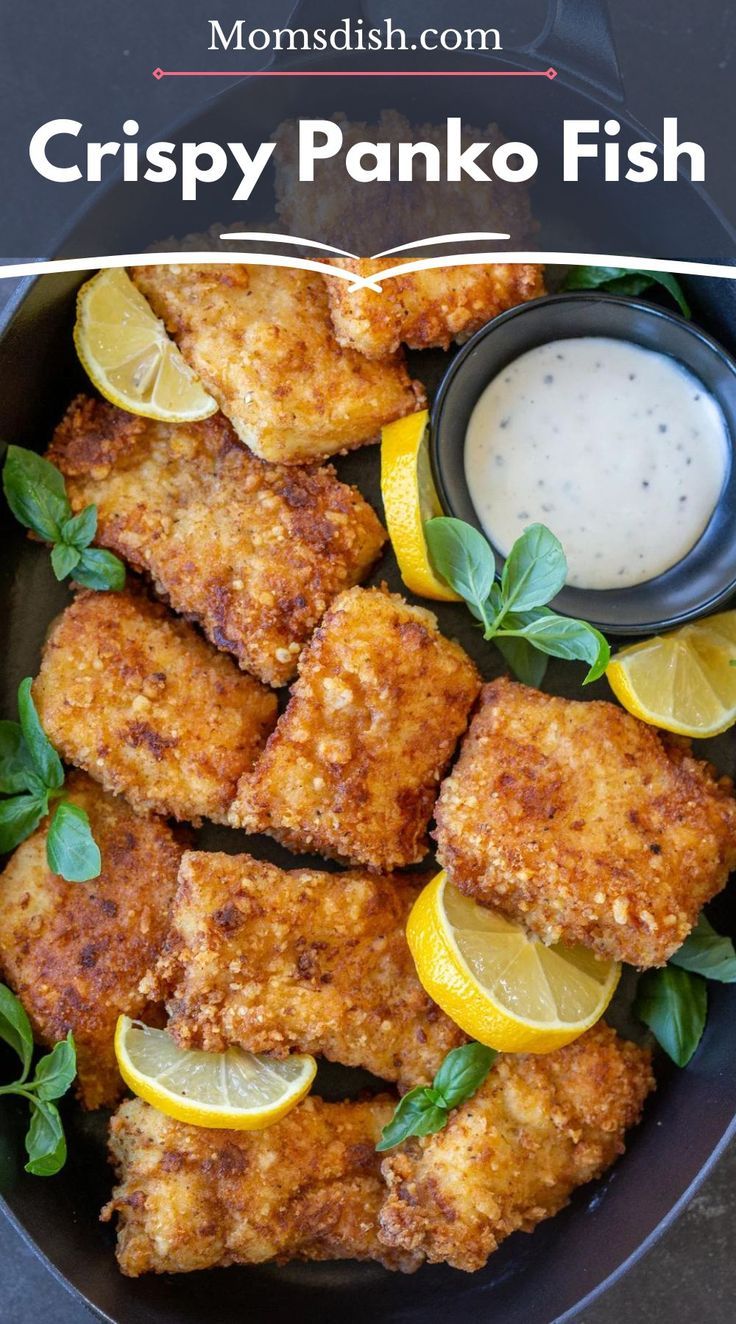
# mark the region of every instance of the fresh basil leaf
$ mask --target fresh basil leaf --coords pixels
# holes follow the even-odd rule
[[[113,554],[100,548],[87,548],[82,551],[79,562],[75,569],[74,578],[80,584],[91,589],[119,591],[124,587],[126,574],[124,564]]]
[[[69,518],[61,528],[61,537],[64,542],[80,551],[84,550],[94,538],[97,528],[97,505],[91,504],[86,507],[78,514]]]
[[[459,519],[448,517],[435,517],[423,525],[433,568],[449,584],[451,588],[470,604],[482,609],[491,591],[495,576],[495,560],[491,549],[485,538],[472,526]]]
[[[18,692],[18,709],[23,736],[35,769],[47,788],[54,790],[58,789],[63,785],[64,779],[63,767],[56,751],[43,730],[36,710],[31,691],[32,678],[25,678],[20,684]]]
[[[26,1077],[29,1069],[33,1050],[33,1035],[28,1017],[20,1001],[5,984],[0,984],[0,1037],[16,1052],[22,1063],[22,1080]]]
[[[48,542],[58,541],[61,526],[72,513],[66,494],[63,476],[55,467],[33,451],[12,445],[8,447],[3,470],[3,486],[7,502],[16,518],[26,527]]]
[[[57,542],[51,550],[51,563],[56,579],[61,581],[73,571],[79,562],[81,554],[78,549],[64,542]]]
[[[516,679],[525,684],[535,688],[540,688],[547,670],[549,658],[546,654],[536,649],[527,639],[494,635],[493,641]]]
[[[525,611],[545,605],[563,588],[567,575],[567,562],[561,545],[558,540],[544,524],[533,524],[515,541],[504,564],[501,581],[501,587],[505,604],[515,611]]]
[[[705,982],[700,976],[667,964],[665,968],[646,971],[640,978],[633,1013],[651,1029],[662,1048],[677,1065],[683,1067],[690,1061],[698,1046],[705,1026],[707,1010],[707,992]]]
[[[26,790],[34,789],[28,782],[33,775],[32,766],[19,723],[8,721],[0,721],[0,794],[11,795]]]
[[[392,1119],[383,1129],[380,1139],[376,1146],[377,1151],[384,1151],[394,1147],[409,1137],[430,1134],[442,1129],[447,1119],[447,1110],[432,1102],[428,1095],[427,1087],[419,1085],[404,1095],[397,1106]]]
[[[452,1109],[471,1097],[485,1080],[497,1055],[496,1051],[476,1042],[471,1042],[450,1051],[446,1056],[433,1081],[433,1088],[440,1093],[446,1109]]]
[[[683,315],[688,318],[692,315],[679,280],[671,273],[642,269],[629,270],[625,268],[584,266],[570,269],[564,283],[564,288],[569,290],[601,288],[627,296],[637,296],[653,285],[659,285],[667,291],[678,306]]]
[[[101,857],[99,848],[93,838],[87,813],[81,807],[64,800],[56,808],[51,821],[47,837],[46,849],[48,865],[52,872],[71,882],[84,882],[99,876],[101,869]]]
[[[35,1099],[32,1105],[32,1116],[30,1126],[25,1139],[25,1144],[29,1159],[24,1169],[33,1175],[48,1176],[56,1174],[64,1165],[67,1155],[66,1143],[61,1119],[57,1108],[53,1102]]]
[[[48,810],[47,796],[40,797],[34,794],[20,794],[7,799],[0,801],[0,854],[5,854],[13,850],[36,829]]]
[[[579,660],[589,663],[589,670],[583,681],[584,685],[600,677],[605,671],[610,659],[610,647],[601,633],[587,623],[570,618],[550,614],[539,617],[523,627],[519,632],[520,636],[530,641],[535,647],[548,654],[568,660]]]
[[[72,1032],[68,1031],[66,1039],[56,1043],[51,1052],[39,1060],[36,1066],[33,1083],[37,1098],[48,1101],[62,1097],[68,1090],[76,1074],[76,1052]]]
[[[702,913],[697,924],[680,948],[670,957],[670,963],[688,971],[702,975],[707,979],[725,983],[736,982],[736,953],[733,942],[730,938],[718,934]]]

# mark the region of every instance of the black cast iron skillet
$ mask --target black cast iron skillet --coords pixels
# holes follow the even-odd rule
[[[736,1012],[736,989],[713,985],[708,1026],[699,1054],[685,1072],[659,1065],[659,1089],[629,1141],[628,1154],[601,1183],[579,1190],[568,1209],[527,1236],[510,1237],[481,1273],[467,1276],[443,1267],[429,1267],[410,1277],[389,1274],[378,1266],[343,1263],[223,1270],[185,1276],[125,1280],[114,1267],[112,1230],[97,1223],[98,1210],[109,1195],[111,1177],[104,1160],[104,1117],[84,1114],[71,1102],[64,1109],[71,1155],[61,1175],[45,1181],[22,1173],[23,1112],[7,1099],[0,1105],[0,1175],[10,1217],[58,1275],[104,1318],[120,1324],[234,1324],[246,1318],[254,1324],[319,1324],[327,1318],[386,1324],[475,1324],[492,1319],[499,1324],[547,1324],[569,1318],[640,1255],[677,1213],[732,1136],[736,1111],[736,1060],[731,1029]],[[2,436],[40,449],[75,390],[85,387],[70,338],[78,277],[62,275],[26,283],[5,311],[0,342],[0,415]],[[54,581],[44,549],[27,543],[6,511],[0,572],[0,602],[5,640],[0,687],[4,715],[13,716],[17,683],[36,670],[47,624],[68,598],[68,590]],[[606,40],[605,15],[585,0],[569,25],[570,5],[556,4],[548,29],[532,53],[520,53],[519,63],[560,64],[570,56],[570,40],[579,40],[577,74],[560,76],[557,92],[568,114],[597,114],[615,99],[615,62]],[[126,189],[108,189],[64,238],[64,255],[98,252],[101,234],[108,252],[140,249],[143,220]],[[285,113],[267,79],[255,99],[247,84],[237,86],[186,130],[202,138],[222,114],[236,123],[272,124]],[[702,281],[688,291],[703,323],[734,350],[729,330],[735,310],[730,282]],[[489,677],[500,671],[494,652],[481,644],[463,608],[449,605],[438,610],[444,632],[460,638]],[[247,848],[288,866],[296,858],[261,839],[210,827],[199,836],[202,845],[234,851]],[[338,468],[380,509],[377,453],[368,449],[341,460]],[[733,239],[705,198],[692,191],[692,215],[725,251]],[[579,698],[581,673],[568,664],[554,664],[545,684],[560,693]],[[356,1088],[356,1073],[321,1069],[318,1089],[329,1098]],[[488,119],[488,87],[461,85],[475,124]],[[446,363],[446,355],[417,355],[413,368],[432,389]],[[703,748],[724,772],[734,772],[732,740],[725,736]],[[736,906],[728,893],[713,907],[713,919],[729,932],[736,932]],[[629,1032],[630,980],[618,1001],[613,1019]],[[318,82],[314,94],[328,114],[339,102],[334,81],[326,91]],[[451,92],[437,90],[436,115],[455,112]],[[401,586],[389,557],[375,576]],[[634,218],[621,215],[622,232],[635,233]],[[335,57],[332,67],[350,69],[352,57]],[[607,697],[603,681],[585,695]],[[217,213],[210,208],[198,223],[209,223]],[[391,105],[401,90],[391,82]]]

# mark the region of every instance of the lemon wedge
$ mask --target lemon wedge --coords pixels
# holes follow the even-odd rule
[[[239,1130],[261,1130],[277,1121],[293,1108],[308,1092],[316,1072],[316,1062],[310,1055],[293,1055],[282,1060],[232,1047],[220,1054],[180,1048],[166,1031],[152,1028],[123,1015],[118,1018],[115,1035],[115,1053],[122,1077],[131,1090],[165,1115],[192,1125]]]
[[[184,422],[202,419],[214,413],[218,406],[190,368],[143,296],[123,269],[105,269],[83,285],[78,293],[74,340],[78,356],[93,384],[107,400],[128,412],[167,422]]]
[[[450,587],[436,575],[431,565],[424,533],[424,521],[443,514],[431,474],[428,441],[428,410],[422,410],[385,426],[382,431],[381,458],[381,487],[388,530],[403,581],[412,592],[427,598],[446,601],[460,600]]]
[[[602,960],[584,947],[544,946],[518,926],[461,894],[441,872],[421,891],[408,918],[407,937],[421,983],[429,995],[461,1029],[474,1039],[501,1052],[547,1053],[570,1043],[597,1022],[605,1010],[619,981],[620,967],[616,962]]]
[[[610,662],[606,672],[607,679],[620,703],[637,718],[674,733],[694,738],[712,737],[725,731],[736,722],[736,664],[736,625],[736,611],[728,611],[698,621],[671,632],[621,650]]]

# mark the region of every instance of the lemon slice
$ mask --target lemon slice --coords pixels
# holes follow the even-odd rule
[[[115,1035],[115,1052],[121,1075],[131,1090],[165,1115],[192,1125],[243,1130],[263,1129],[277,1121],[293,1108],[308,1092],[316,1071],[316,1062],[310,1055],[293,1055],[282,1060],[232,1047],[220,1054],[180,1048],[166,1031],[150,1028],[123,1015],[118,1018]]]
[[[641,720],[672,732],[693,738],[712,737],[725,731],[736,722],[736,664],[736,622],[736,611],[728,611],[698,621],[663,636],[658,636],[618,652],[609,664],[606,675],[615,695],[626,709]]]
[[[94,385],[106,399],[128,412],[167,422],[187,422],[205,418],[217,411],[217,405],[190,368],[145,299],[123,269],[105,269],[84,284],[78,294],[74,341],[79,358]]]
[[[430,562],[423,526],[425,521],[443,514],[431,474],[428,441],[428,410],[422,410],[383,427],[381,450],[381,487],[388,530],[404,583],[413,592],[421,596],[442,601],[459,601],[458,596],[434,572]]]
[[[601,960],[585,947],[545,946],[518,926],[461,894],[441,872],[421,892],[408,918],[407,937],[421,983],[429,995],[461,1029],[474,1039],[501,1052],[548,1053],[575,1040],[602,1016],[615,990],[621,972],[618,963]]]

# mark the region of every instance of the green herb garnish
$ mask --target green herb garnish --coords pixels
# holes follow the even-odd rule
[[[686,1066],[698,1047],[705,1027],[707,1011],[707,995],[706,980],[727,983],[736,982],[736,953],[732,940],[717,933],[702,913],[698,923],[664,968],[647,971],[640,977],[634,1011],[640,1020],[650,1028],[661,1046],[678,1066]]]
[[[62,580],[71,574],[82,585],[93,589],[120,590],[125,586],[125,569],[123,563],[110,552],[89,546],[96,534],[97,508],[92,504],[74,516],[67,497],[63,476],[51,463],[32,451],[11,444],[7,449],[3,472],[3,488],[8,505],[18,521],[47,543],[52,544],[51,561],[56,579]]]
[[[432,566],[463,599],[483,628],[485,639],[494,641],[517,678],[532,686],[541,684],[549,655],[588,663],[589,668],[584,685],[602,676],[610,658],[610,647],[601,633],[586,622],[556,615],[545,605],[560,592],[567,578],[567,562],[561,544],[545,525],[532,524],[515,542],[505,562],[500,584],[495,579],[495,559],[488,541],[472,526],[456,518],[436,517],[424,525]]]
[[[72,1033],[55,1045],[51,1052],[37,1062],[34,1077],[29,1079],[33,1047],[33,1036],[27,1015],[22,1005],[7,986],[0,984],[0,1036],[20,1058],[22,1070],[17,1080],[0,1087],[0,1095],[17,1095],[26,1099],[31,1109],[31,1121],[25,1139],[28,1160],[24,1169],[33,1175],[50,1176],[58,1172],[66,1161],[67,1151],[62,1122],[55,1101],[66,1093],[76,1074],[76,1053]]]
[[[494,1050],[474,1041],[449,1052],[435,1076],[431,1086],[417,1086],[402,1097],[396,1108],[392,1119],[384,1128],[376,1149],[381,1152],[392,1148],[411,1136],[422,1136],[435,1133],[446,1125],[450,1111],[474,1095],[485,1079],[497,1055]]]
[[[566,277],[563,288],[570,291],[596,288],[626,297],[635,297],[643,293],[653,285],[659,285],[667,291],[686,318],[691,318],[691,312],[680,283],[676,277],[670,273],[642,269],[636,270],[613,267],[581,266],[571,268]]]
[[[32,834],[49,811],[52,802],[57,801],[50,823],[46,845],[47,860],[50,869],[68,881],[81,882],[97,877],[101,869],[100,851],[93,838],[86,811],[65,799],[60,800],[64,784],[64,770],[58,755],[42,728],[31,693],[31,677],[21,681],[18,692],[19,722],[0,721],[0,793],[8,798],[0,799],[0,855],[9,852]]]

